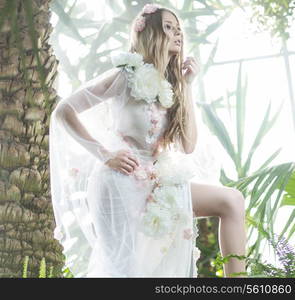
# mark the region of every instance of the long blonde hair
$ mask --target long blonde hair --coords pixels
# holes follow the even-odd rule
[[[184,128],[185,122],[187,118],[187,109],[184,94],[184,87],[185,83],[182,75],[183,49],[183,43],[178,54],[171,57],[166,69],[164,63],[169,60],[168,51],[169,38],[164,31],[162,25],[162,13],[165,11],[172,13],[180,24],[179,20],[174,12],[166,8],[159,8],[154,13],[148,14],[140,12],[134,20],[132,24],[131,33],[130,46],[128,51],[133,53],[135,52],[141,54],[145,63],[152,63],[159,72],[161,76],[170,82],[172,86],[174,94],[174,104],[167,110],[168,124],[167,129],[165,130],[161,144],[165,148],[170,147],[171,144],[175,142],[179,142],[181,136],[185,137]],[[136,18],[141,15],[146,18],[144,31],[136,32],[134,29]]]

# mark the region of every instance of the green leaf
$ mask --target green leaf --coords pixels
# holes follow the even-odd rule
[[[267,109],[257,134],[255,139],[251,147],[249,152],[248,157],[245,163],[244,168],[245,168],[247,172],[249,169],[252,157],[260,143],[261,143],[262,139],[265,134],[266,128],[268,123],[269,113],[270,115],[271,102],[270,102]]]
[[[117,3],[119,3],[118,0],[106,0],[105,3],[106,1],[105,5],[106,4],[110,7],[111,7],[114,13],[119,14],[123,11],[122,10],[119,4]]]
[[[285,205],[294,206],[295,204],[295,198],[293,197],[288,196],[290,195],[285,195],[284,194],[283,199],[281,203],[281,206],[287,206]]]
[[[295,230],[295,223],[290,230],[289,233],[289,234],[287,238],[288,239],[290,239],[293,234],[294,234]]]
[[[241,167],[241,164],[243,148],[244,131],[245,123],[245,104],[246,88],[242,88],[241,78],[242,74],[242,62],[240,62],[239,65],[238,77],[236,89],[236,124],[237,146],[237,155],[238,169],[242,168]],[[247,86],[247,84],[244,85]]]
[[[53,11],[58,15],[59,19],[59,21],[67,27],[72,33],[74,37],[82,43],[85,44],[85,42],[83,38],[80,34],[72,20],[69,13],[65,13],[64,9],[58,1],[53,1],[51,7],[52,11]]]
[[[289,183],[288,181],[286,188],[286,192],[292,197],[295,197],[295,172],[293,172],[289,179]],[[295,167],[295,162],[294,165]]]
[[[206,37],[221,27],[221,26],[229,16],[230,14],[228,11],[226,14],[219,19],[214,23],[210,24],[206,29],[205,34]]]
[[[279,148],[259,167],[259,169],[263,169],[269,166],[270,162],[274,160],[280,152],[281,152],[282,148]]]
[[[270,110],[271,106],[271,102],[270,101],[264,117],[255,139],[251,147],[249,152],[248,157],[245,163],[244,168],[245,168],[247,172],[249,169],[252,157],[256,150],[259,145],[260,145],[263,138],[272,127],[277,119],[281,111],[283,103],[282,103],[280,107],[272,119],[269,121]],[[265,163],[258,169],[262,169],[267,166],[265,161]]]
[[[269,233],[266,231],[261,223],[257,221],[256,220],[254,217],[248,216],[247,219],[248,223],[252,225],[253,227],[257,228],[260,233],[266,238],[270,238]],[[257,245],[256,246],[257,248]]]
[[[218,37],[214,44],[211,50],[207,60],[203,67],[203,74],[204,76],[207,72],[209,68],[212,64],[214,60],[217,50],[219,42],[219,41]]]
[[[221,120],[207,103],[201,103],[201,105],[205,113],[205,116],[207,120],[207,124],[217,137],[222,145],[223,145],[225,149],[233,160],[236,161],[236,155],[234,147],[232,143],[228,132],[225,126]]]
[[[27,278],[27,274],[28,266],[29,257],[27,256],[25,256],[23,266],[23,271],[22,278]]]
[[[281,204],[281,206],[289,205],[294,206],[295,204],[295,172],[293,172],[289,178],[288,183],[287,183],[285,188],[286,194],[284,194]]]
[[[281,239],[287,231],[289,228],[292,223],[293,225],[293,229],[295,225],[294,223],[295,217],[295,210],[293,210],[282,231],[279,236],[279,239]],[[289,234],[288,240],[291,236],[292,234],[291,232],[291,235]]]
[[[44,257],[43,257],[40,263],[39,272],[39,278],[46,278],[46,262]]]

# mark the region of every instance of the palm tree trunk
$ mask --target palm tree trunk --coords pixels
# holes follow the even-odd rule
[[[29,256],[27,277],[38,277],[39,265],[44,256],[46,263],[46,267],[54,267],[53,275],[59,277],[63,263],[63,256],[61,252],[61,247],[53,237],[54,221],[50,196],[48,148],[49,117],[56,99],[56,93],[53,87],[58,63],[48,42],[49,36],[52,30],[50,22],[50,0],[34,0],[30,1],[12,0],[0,0],[0,85],[1,89],[0,116],[0,135],[1,145],[0,168],[0,277],[22,277],[22,266],[25,256]],[[31,22],[33,22],[34,35],[36,43],[33,43]],[[41,75],[45,80],[45,86],[42,86]],[[38,59],[40,64],[38,69]]]

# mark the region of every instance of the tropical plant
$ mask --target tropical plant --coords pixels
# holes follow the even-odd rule
[[[295,252],[294,248],[290,245],[284,237],[280,237],[276,234],[273,239],[267,232],[260,228],[260,230],[264,236],[266,236],[268,243],[272,246],[275,253],[277,254],[279,262],[279,266],[266,261],[262,261],[260,256],[257,258],[252,258],[250,254],[246,256],[228,255],[223,258],[219,252],[216,258],[213,262],[213,264],[217,270],[222,270],[223,264],[227,263],[230,258],[234,257],[238,259],[245,259],[247,272],[233,273],[229,275],[232,277],[239,275],[244,275],[244,277],[257,277],[272,278],[276,277],[291,278],[295,278]]]
[[[274,251],[277,255],[279,262],[279,266],[276,266],[268,262],[262,261],[262,262],[257,259],[248,258],[247,262],[249,273],[248,277],[268,277],[272,278],[274,277],[295,278],[295,252],[294,248],[290,245],[284,237],[279,237],[277,234],[273,239],[269,234],[264,232],[270,245],[272,246]]]
[[[257,23],[257,29],[266,31],[270,31],[271,36],[277,36],[282,38],[286,40],[290,38],[290,33],[289,33],[295,14],[295,0],[253,0],[247,1],[247,5],[253,8],[253,13],[251,16],[251,21]]]
[[[251,163],[256,150],[261,143],[266,134],[270,131],[279,115],[282,105],[272,118],[270,118],[270,104],[268,107],[246,159],[244,163],[242,160],[245,131],[246,91],[247,86],[246,82],[242,87],[241,80],[241,63],[240,65],[237,82],[236,90],[234,94],[235,98],[236,130],[237,149],[235,149],[232,139],[224,123],[218,116],[216,112],[215,106],[219,99],[210,104],[204,103],[199,103],[204,111],[204,116],[209,127],[217,137],[232,160],[236,169],[238,180],[230,179],[226,174],[225,170],[222,170],[221,177],[221,182],[225,185],[235,187],[240,190],[249,201],[246,212],[249,232],[248,237],[249,242],[255,229],[254,223],[265,224],[267,230],[274,236],[274,224],[279,208],[287,204],[291,204],[283,194],[288,185],[293,180],[291,176],[295,169],[295,163],[288,163],[272,166],[270,164],[282,149],[278,149],[259,166],[254,172],[250,172]],[[254,252],[254,258],[258,256],[261,249],[261,243],[264,238],[260,231],[256,231],[257,235],[254,244],[250,246],[250,252]],[[285,233],[292,225],[294,228],[294,212],[292,212],[287,222],[281,235]],[[295,232],[291,230],[288,238]]]

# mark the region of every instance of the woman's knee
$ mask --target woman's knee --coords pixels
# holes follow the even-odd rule
[[[223,198],[222,213],[221,217],[222,216],[233,216],[244,217],[245,213],[245,199],[243,195],[238,189],[234,188],[228,188]]]

